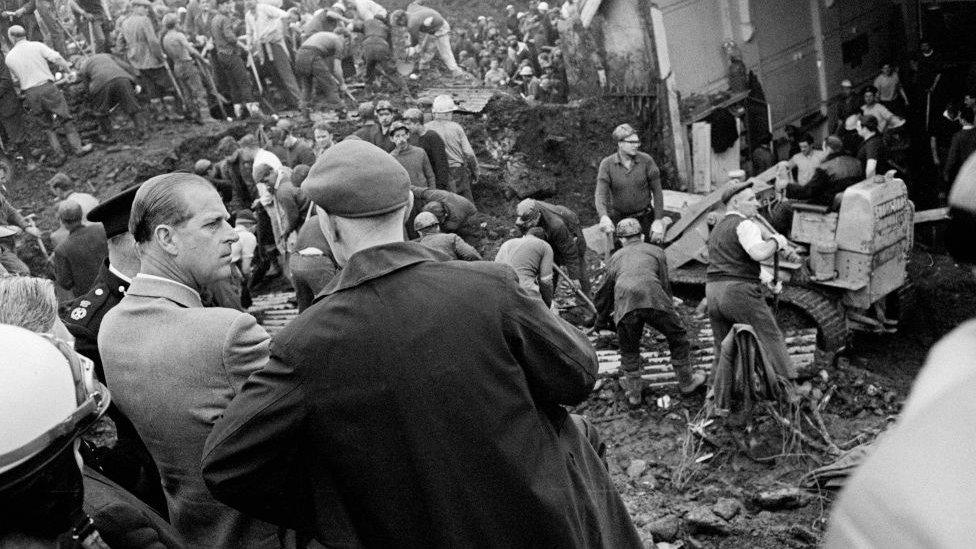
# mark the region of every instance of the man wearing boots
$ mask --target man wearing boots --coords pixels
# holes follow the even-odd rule
[[[4,59],[13,79],[16,80],[25,97],[29,111],[39,119],[44,127],[54,154],[61,160],[65,157],[55,129],[60,125],[73,152],[77,155],[84,155],[92,150],[92,144],[83,144],[76,128],[62,92],[54,83],[54,77],[47,62],[55,64],[63,70],[70,73],[69,78],[73,80],[74,74],[69,63],[60,55],[42,42],[27,41],[24,27],[12,26],[8,31],[8,36],[14,45]]]
[[[140,138],[146,138],[148,123],[136,97],[135,85],[138,75],[135,69],[111,54],[100,53],[82,59],[77,76],[88,83],[89,101],[99,122],[99,132],[103,139],[109,140],[112,132],[112,124],[109,110],[117,106],[130,117]]]
[[[208,64],[208,62],[187,39],[186,35],[177,28],[180,17],[177,13],[168,13],[163,19],[164,34],[162,38],[162,46],[166,54],[173,62],[173,72],[176,79],[183,89],[184,105],[189,118],[200,124],[212,120],[209,109],[206,91],[203,86],[201,76],[194,59],[198,59],[202,63]]]
[[[640,222],[633,218],[625,218],[617,224],[616,233],[623,245],[610,259],[605,282],[596,295],[596,305],[602,316],[611,310],[617,329],[623,374],[620,381],[631,405],[640,405],[642,389],[640,345],[645,323],[663,334],[667,339],[671,353],[671,364],[677,376],[680,390],[685,394],[693,392],[705,382],[705,375],[694,372],[690,360],[690,347],[683,322],[674,309],[665,254],[660,247],[645,242]]]
[[[166,72],[165,57],[159,40],[154,30],[148,14],[151,3],[147,0],[133,0],[130,15],[122,20],[118,28],[115,53],[127,60],[140,74],[140,83],[150,97],[150,109],[160,121],[168,116],[175,117],[172,104],[163,102],[163,97],[170,86]]]
[[[243,47],[239,41],[234,27],[234,23],[231,17],[235,8],[234,2],[227,0],[218,0],[217,12],[211,20],[209,27],[209,35],[213,39],[216,53],[216,66],[217,80],[223,84],[225,91],[233,103],[234,113],[237,118],[242,118],[245,106],[250,116],[260,116],[261,112],[252,90],[251,79],[241,55]]]
[[[295,71],[304,99],[305,106],[312,102],[314,90],[316,86],[325,94],[328,108],[344,109],[344,101],[338,92],[346,93],[346,88],[341,60],[347,47],[344,28],[338,26],[335,32],[317,32],[306,38],[297,51],[295,58]]]

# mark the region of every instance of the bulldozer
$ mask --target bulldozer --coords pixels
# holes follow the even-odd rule
[[[891,171],[848,187],[838,198],[839,207],[828,207],[795,202],[786,204],[793,210],[792,223],[788,238],[797,253],[775,256],[762,265],[767,285],[780,288],[771,292],[778,309],[784,306],[815,324],[818,330],[817,347],[822,359],[830,360],[847,346],[854,331],[895,332],[900,317],[908,308],[911,286],[906,272],[913,245],[915,211],[904,182]],[[665,233],[664,244],[672,282],[704,285],[708,260],[707,240],[711,228],[724,214],[720,188],[706,196],[666,191],[666,210],[677,219]],[[764,211],[768,211],[782,199],[776,191],[774,170],[750,179]],[[770,225],[761,220],[767,234],[774,231]]]

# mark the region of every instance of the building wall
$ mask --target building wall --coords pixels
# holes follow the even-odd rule
[[[771,108],[774,129],[796,122],[803,116],[817,111],[821,104],[810,0],[748,0],[749,10],[754,31],[750,41],[743,41],[739,0],[659,0],[663,12],[677,89],[684,95],[695,93],[705,94],[727,88],[727,60],[722,49],[730,31],[741,52],[747,67],[759,77]],[[839,81],[847,77],[858,84],[873,78],[883,60],[889,56],[891,43],[902,31],[894,25],[897,9],[891,0],[834,0],[831,7],[826,7],[825,0],[818,0],[823,35],[826,78],[830,97],[839,92]],[[858,66],[843,60],[843,43],[863,36],[865,47]],[[728,2],[728,20],[724,21],[719,2]]]

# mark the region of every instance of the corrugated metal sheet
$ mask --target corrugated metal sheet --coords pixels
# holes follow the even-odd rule
[[[460,112],[475,113],[473,114],[481,113],[487,104],[494,95],[500,92],[496,89],[480,87],[469,87],[457,86],[455,87],[441,87],[431,88],[424,90],[419,93],[418,99],[422,101],[425,99],[432,102],[435,97],[439,95],[451,95],[458,106]]]

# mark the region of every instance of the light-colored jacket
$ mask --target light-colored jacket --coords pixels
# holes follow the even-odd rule
[[[108,384],[112,387],[113,400],[132,422],[152,455],[159,469],[172,523],[191,547],[278,547],[277,528],[271,525],[251,519],[214,499],[204,484],[200,467],[203,444],[213,425],[252,372],[264,366],[269,358],[269,336],[251,315],[227,308],[204,308],[196,291],[178,282],[140,274],[135,278],[122,301],[105,316],[97,339]]]

